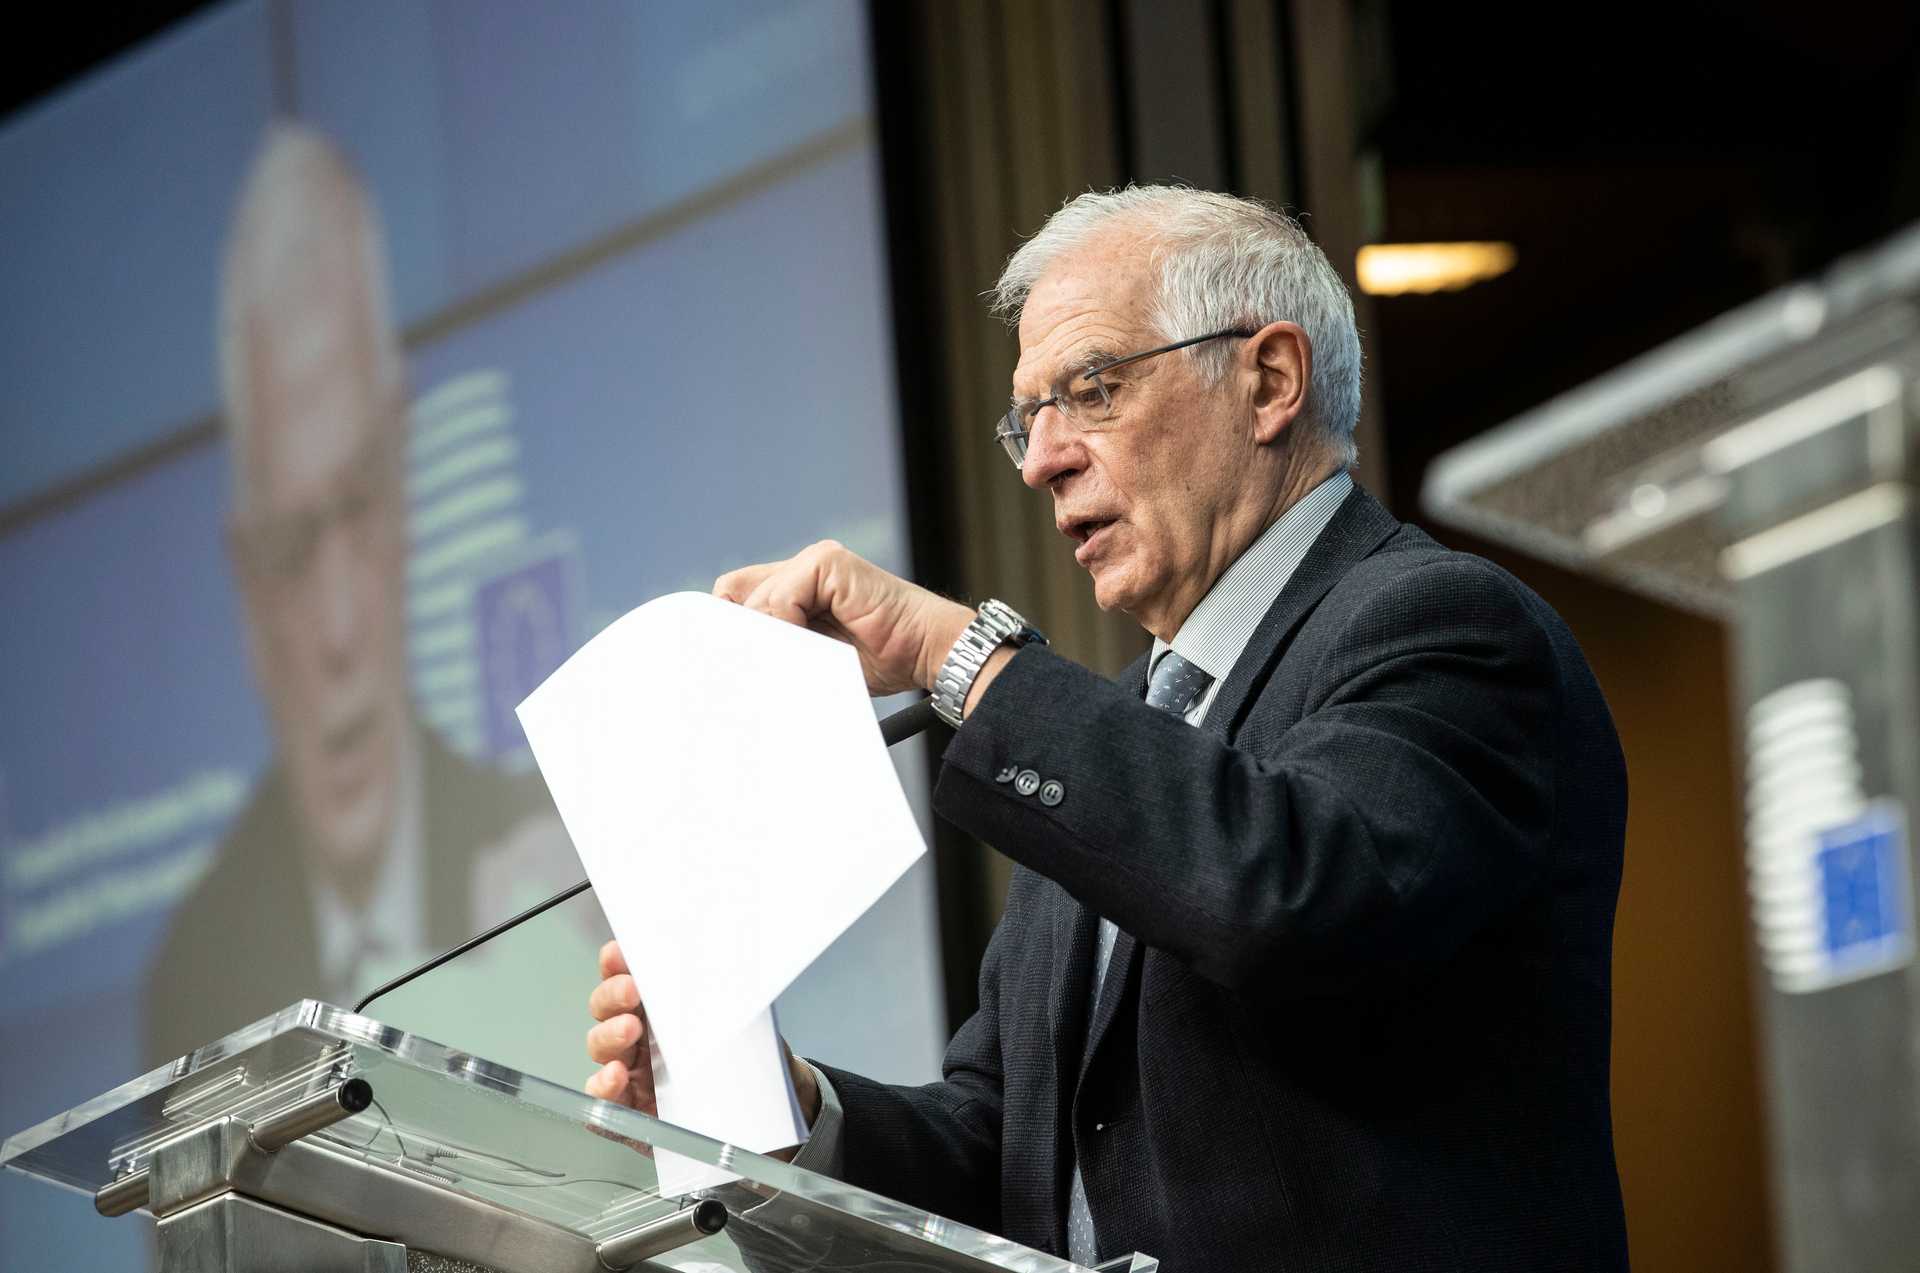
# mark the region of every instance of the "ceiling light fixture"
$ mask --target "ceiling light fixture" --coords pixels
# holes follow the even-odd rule
[[[1394,295],[1457,290],[1501,275],[1512,269],[1518,257],[1512,244],[1503,242],[1448,242],[1436,243],[1378,244],[1360,247],[1356,261],[1356,273],[1361,290],[1374,295]]]

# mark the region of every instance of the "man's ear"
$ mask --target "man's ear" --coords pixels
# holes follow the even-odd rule
[[[1312,349],[1309,337],[1298,324],[1282,321],[1268,324],[1249,339],[1248,346],[1258,380],[1253,395],[1254,437],[1258,445],[1269,445],[1280,439],[1305,408],[1311,381]]]

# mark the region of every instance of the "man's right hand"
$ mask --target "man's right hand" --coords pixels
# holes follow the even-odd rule
[[[628,1106],[657,1117],[654,1081],[647,1048],[645,1017],[636,985],[617,942],[608,941],[599,952],[599,970],[602,980],[589,997],[589,1011],[597,1023],[586,1032],[587,1055],[602,1067],[584,1084],[587,1095]]]
[[[609,940],[599,952],[599,970],[602,980],[589,997],[589,1011],[597,1023],[586,1032],[587,1055],[602,1068],[588,1078],[583,1088],[589,1096],[625,1105],[657,1117],[658,1110],[647,1040],[645,1014],[635,982],[617,942]],[[794,1055],[782,1037],[781,1046],[801,1109],[809,1128],[818,1120],[823,1096],[812,1067]],[[790,1162],[793,1152],[787,1149],[771,1156]]]

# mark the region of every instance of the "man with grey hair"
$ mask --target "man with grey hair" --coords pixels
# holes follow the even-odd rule
[[[1624,1269],[1627,1255],[1608,1099],[1610,942],[1624,836],[1625,767],[1603,698],[1571,634],[1542,601],[1506,573],[1397,522],[1349,478],[1362,368],[1349,298],[1328,262],[1290,219],[1261,205],[1207,192],[1148,186],[1073,199],[1008,262],[997,300],[1020,331],[1013,403],[995,433],[1028,487],[1046,492],[1102,607],[1126,611],[1154,636],[1152,651],[1112,683],[1058,656],[1003,602],[966,607],[888,575],[831,543],[720,578],[717,595],[853,643],[875,694],[924,687],[956,731],[944,755],[935,809],[1019,864],[980,975],[980,1008],[953,1039],[941,1083],[903,1089],[795,1058],[791,1072],[814,1131],[798,1162],[1088,1265],[1138,1249],[1172,1270]],[[590,1003],[591,1094],[650,1107],[643,1010],[615,945]]]
[[[378,216],[349,160],[331,141],[305,126],[283,122],[271,128],[248,177],[227,247],[218,324],[219,358],[232,473],[229,556],[240,597],[251,665],[276,737],[279,755],[229,829],[208,874],[177,913],[154,967],[147,1001],[149,1057],[168,1060],[304,996],[351,1003],[381,979],[499,915],[475,869],[481,856],[544,840],[557,842],[556,865],[569,860],[542,785],[477,769],[449,751],[414,715],[407,683],[406,620],[408,540],[404,468],[408,401]]]

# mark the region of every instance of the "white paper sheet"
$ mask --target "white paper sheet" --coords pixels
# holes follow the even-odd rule
[[[651,1051],[659,1116],[665,1121],[735,1145],[770,1150],[803,1143],[809,1135],[781,1049],[775,1013],[770,1009],[756,1017],[743,1031],[718,1045],[715,1051],[680,1058],[671,1065],[656,1045]],[[659,1192],[664,1196],[679,1197],[738,1179],[735,1173],[698,1162],[664,1149],[654,1150]]]
[[[856,655],[847,645],[702,594],[680,592],[629,611],[583,647],[518,707],[518,713],[536,760],[639,986],[675,1095],[669,1121],[758,1151],[782,1147],[796,1140],[773,1095],[775,1081],[790,1103],[785,1067],[750,1042],[778,994],[922,855],[926,848],[877,729]],[[733,1084],[723,1093],[694,1074],[703,1056]]]

